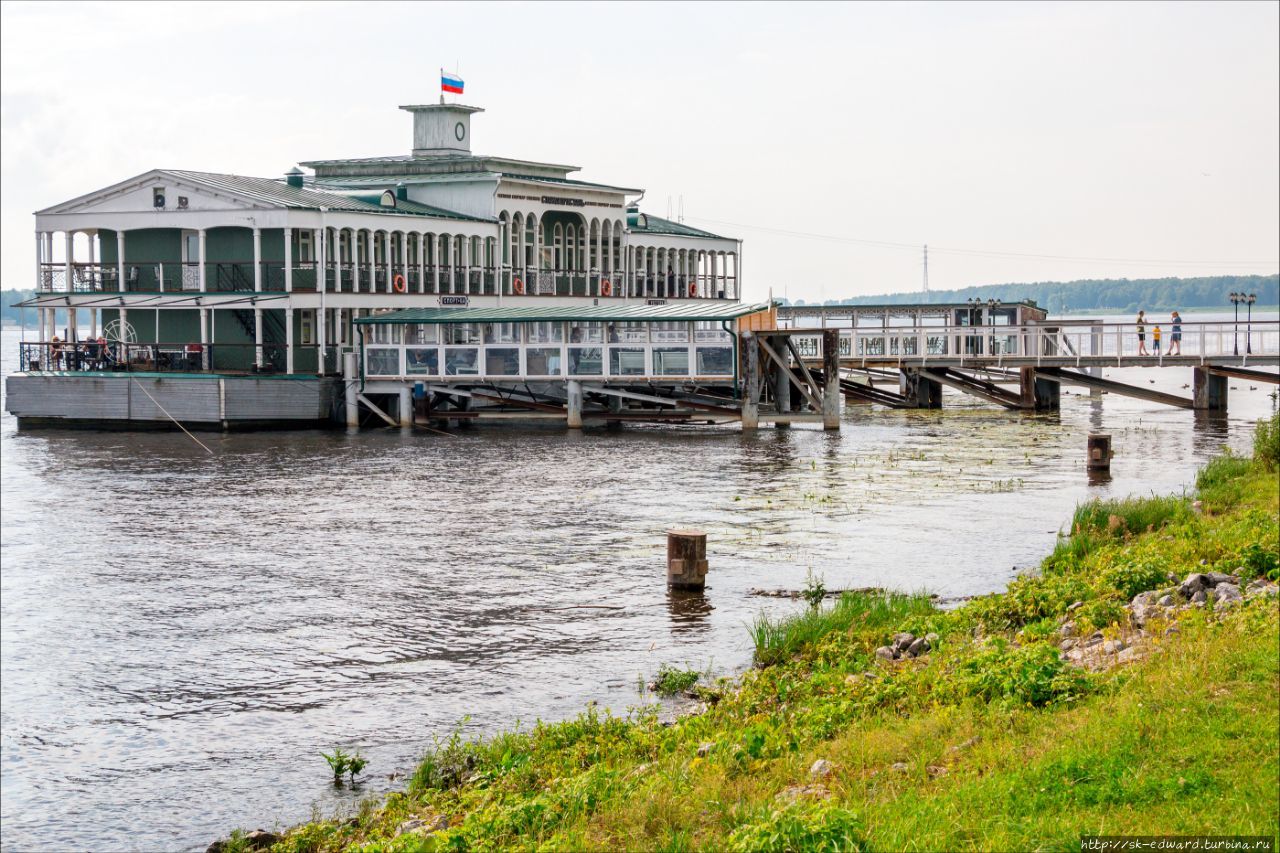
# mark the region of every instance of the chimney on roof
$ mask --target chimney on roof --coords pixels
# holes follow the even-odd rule
[[[288,185],[297,188],[302,188],[304,184],[304,172],[296,166],[295,166],[286,173],[285,178]]]
[[[406,185],[402,182],[399,182],[396,187],[396,198],[399,200],[408,200],[407,189]]]

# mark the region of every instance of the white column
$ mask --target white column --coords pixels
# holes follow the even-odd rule
[[[121,293],[125,291],[126,287],[125,272],[125,232],[121,230],[116,231],[117,243],[117,264],[118,286]]]
[[[365,266],[368,272],[369,292],[374,292],[376,285],[374,257],[374,234],[373,229],[364,229],[365,235]]]
[[[418,232],[418,270],[419,274],[418,285],[418,293],[424,293],[426,289],[425,278],[426,251],[425,249],[427,236],[425,232]]]
[[[600,284],[604,279],[604,219],[595,224],[595,295],[600,296]]]
[[[440,279],[443,239],[443,235],[436,234],[434,238],[435,245],[434,250],[433,281],[433,289],[436,294],[440,294]]]
[[[262,288],[261,242],[261,230],[255,226],[252,230],[253,248],[254,282],[254,288],[255,292],[261,292]]]
[[[708,253],[708,261],[709,293],[713,294],[717,294],[717,253],[713,251]]]
[[[536,280],[537,276],[541,271],[541,264],[542,232],[543,225],[540,218],[536,218],[534,232],[534,247],[533,270],[532,277]]]
[[[470,278],[470,271],[472,259],[473,240],[470,234],[460,238],[463,247],[462,254],[463,280],[463,293],[471,293]]]
[[[198,269],[199,289],[202,293],[207,291],[206,266],[206,229],[198,229]]]
[[[315,338],[317,345],[317,373],[323,375],[325,370],[326,326],[326,312],[324,295],[326,288],[325,275],[326,263],[328,255],[328,228],[320,228],[317,233],[315,244],[317,274],[317,284],[320,294],[319,307],[316,312],[317,316]]]
[[[291,242],[292,240],[292,229],[287,227],[283,229],[284,253],[284,280],[286,292],[292,292],[292,275],[293,271]]]
[[[400,234],[400,247],[402,274],[406,283],[406,292],[408,292],[409,271],[408,268],[408,242],[409,232],[403,230]]]
[[[286,357],[286,372],[290,374],[294,373],[295,358],[294,357],[294,335],[293,331],[294,325],[294,310],[291,308],[285,308],[285,335]]]

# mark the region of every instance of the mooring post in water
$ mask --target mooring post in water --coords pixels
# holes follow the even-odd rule
[[[840,409],[843,396],[839,380],[839,332],[835,329],[828,329],[823,331],[823,426],[826,431],[840,430]]]
[[[1106,433],[1089,433],[1087,441],[1087,469],[1093,471],[1109,471],[1112,454],[1111,443],[1111,435]]]
[[[583,395],[581,382],[577,380],[569,380],[567,384],[567,426],[571,429],[581,429],[583,425],[582,418],[582,409]]]
[[[357,395],[358,389],[357,354],[353,352],[344,353],[343,362],[343,372],[345,395],[345,418],[347,427],[359,427],[359,415]]]
[[[694,530],[672,530],[667,532],[667,574],[668,586],[674,589],[702,591],[705,586],[705,578],[708,568],[706,556],[706,532]]]
[[[743,431],[757,431],[759,423],[760,376],[758,346],[753,333],[748,331],[741,334],[741,349],[743,365],[743,386],[741,414],[741,423]]]
[[[1193,372],[1193,407],[1198,410],[1219,411],[1227,411],[1228,387],[1228,381],[1225,376],[1214,374],[1206,367],[1194,367]]]
[[[399,392],[398,409],[398,415],[399,423],[402,428],[412,428],[414,420],[414,414],[412,396],[412,388],[406,385],[400,388]]]

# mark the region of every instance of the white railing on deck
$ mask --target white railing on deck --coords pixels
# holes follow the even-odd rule
[[[1139,341],[1138,323],[1052,324],[976,326],[936,325],[839,329],[840,358],[926,362],[930,359],[998,361],[1006,357],[1073,358],[1103,357],[1124,360],[1150,358],[1154,364],[1164,358],[1181,356],[1206,358],[1280,356],[1280,320],[1241,320],[1238,324],[1232,321],[1181,322],[1180,341],[1174,342],[1174,328],[1168,323],[1145,323],[1143,329],[1144,341]],[[793,335],[792,339],[802,357],[818,359],[822,356],[822,335]],[[1156,351],[1154,335],[1157,324],[1161,331],[1160,349]]]

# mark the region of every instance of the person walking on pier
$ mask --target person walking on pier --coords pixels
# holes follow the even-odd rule
[[[1140,310],[1136,320],[1136,330],[1139,346],[1138,355],[1149,355],[1145,343],[1146,336],[1145,315],[1144,311]]]
[[[1172,326],[1169,351],[1168,352],[1169,356],[1181,355],[1182,321],[1179,312],[1175,310],[1171,316]]]

